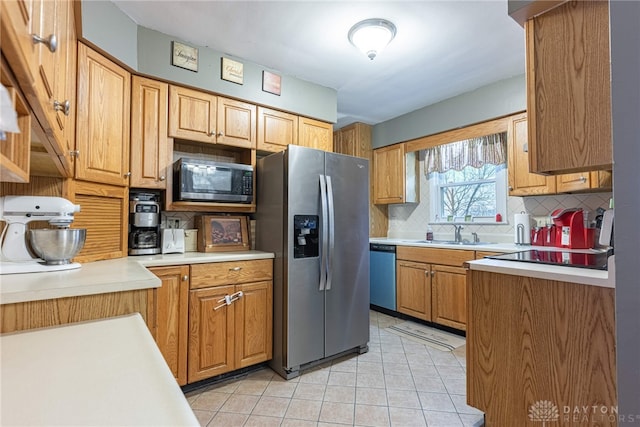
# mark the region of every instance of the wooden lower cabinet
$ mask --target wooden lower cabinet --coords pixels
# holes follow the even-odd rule
[[[148,308],[148,295],[147,290],[127,291],[81,296],[34,301],[0,305],[0,333],[6,333],[38,328],[48,327],[84,321],[95,320],[110,317],[135,313],[140,313],[149,324],[147,312]]]
[[[549,420],[548,425],[617,425],[617,417],[610,418],[617,405],[616,382],[615,301],[615,289],[611,288],[470,270],[467,276],[468,295],[467,362],[467,404],[485,412],[485,426],[538,426]],[[555,407],[557,412],[538,412],[542,404],[547,404],[550,411]]]
[[[466,268],[434,265],[431,267],[432,305],[432,321],[436,323],[462,330],[466,330]]]
[[[179,385],[185,385],[187,381],[187,349],[188,331],[189,265],[180,266],[154,267],[148,269],[162,280],[162,286],[151,290],[153,297],[150,301],[152,305],[152,318],[149,323],[151,332],[160,350]]]
[[[428,264],[404,261],[397,261],[397,311],[423,320],[432,321],[432,302],[431,298],[432,290],[431,288],[430,265]]]
[[[189,332],[187,381],[191,383],[272,359],[272,303],[273,299],[272,260],[256,260],[192,265],[191,270],[191,289],[189,299]],[[225,297],[242,292],[242,296],[228,305],[224,303]],[[203,287],[206,282],[210,283],[210,287]]]
[[[411,246],[397,246],[397,252],[396,273],[397,311],[417,318],[461,330],[466,330],[467,318],[466,277],[466,270],[463,266],[465,262],[475,259],[475,251],[463,250],[430,248]]]

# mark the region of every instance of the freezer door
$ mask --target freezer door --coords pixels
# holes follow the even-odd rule
[[[296,217],[318,217],[318,232],[320,236],[325,232],[320,191],[320,180],[324,173],[324,152],[296,146],[289,146],[287,156],[286,192],[287,196],[287,240],[288,262],[284,285],[285,289],[285,357],[284,364],[286,369],[294,369],[303,364],[324,358],[324,293],[320,281],[320,273],[322,253],[320,248],[318,256],[294,257],[294,243],[300,236],[296,234]]]
[[[369,215],[369,183],[368,160],[356,157],[327,153],[325,159],[325,169],[329,198],[329,254],[325,317],[325,358],[356,347],[366,345],[369,340]]]

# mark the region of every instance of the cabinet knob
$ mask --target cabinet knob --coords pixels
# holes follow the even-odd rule
[[[78,150],[73,150],[69,151],[70,158],[71,157],[73,157],[78,158],[80,153],[80,151]]]
[[[223,132],[218,132],[217,137],[223,137],[224,136]]]
[[[131,172],[129,172],[131,171],[127,172],[124,174],[124,178],[125,177],[127,178],[131,176]]]
[[[434,277],[436,273],[436,271],[432,270],[431,272],[431,276]]]
[[[189,279],[188,275],[184,275],[183,277],[182,275],[182,281],[187,281]]]
[[[166,177],[163,175],[159,177],[160,182],[161,181],[165,181]]]
[[[45,38],[39,36],[35,34],[32,34],[32,39],[34,43],[35,44],[40,43],[45,44],[52,53],[56,52],[58,44],[56,35],[52,34]]]
[[[232,267],[234,268],[230,268],[229,271],[239,271],[243,268],[241,267]]]
[[[580,182],[585,183],[587,180],[587,178],[583,176],[582,175],[579,179]]]
[[[208,136],[214,136],[216,135],[216,131],[215,130],[211,130],[208,134]]]
[[[508,186],[508,190],[511,191],[513,191],[514,187],[513,189],[513,186]]]
[[[70,101],[68,100],[63,101],[65,102],[60,102],[56,100],[54,100],[53,105],[55,111],[62,111],[65,116],[69,116],[70,112]]]

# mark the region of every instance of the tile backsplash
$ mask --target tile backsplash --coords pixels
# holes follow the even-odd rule
[[[513,242],[514,231],[513,220],[514,214],[524,212],[531,214],[543,226],[551,212],[557,209],[581,207],[587,212],[591,221],[594,217],[596,209],[600,207],[606,209],[609,205],[609,200],[612,196],[611,191],[602,193],[569,194],[542,196],[516,197],[508,197],[506,218],[502,212],[504,224],[496,225],[472,224],[465,224],[462,233],[463,238],[470,239],[472,231],[478,233],[480,240],[506,243]],[[389,205],[389,227],[387,237],[403,239],[424,239],[430,219],[430,208],[429,183],[422,170],[421,164],[420,179],[420,204],[405,204]],[[431,224],[435,239],[452,239],[454,235],[453,225],[449,224]]]

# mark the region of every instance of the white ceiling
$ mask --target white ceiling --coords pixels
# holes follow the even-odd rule
[[[324,1],[153,1],[111,0],[139,25],[224,53],[247,60],[295,77],[338,90],[338,123],[336,129],[355,121],[376,124],[420,108],[497,81],[524,73],[524,29],[507,16],[507,0],[443,1]],[[397,26],[397,35],[390,45],[372,61],[349,43],[347,33],[353,24],[367,18],[383,18],[391,21]]]

